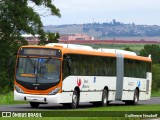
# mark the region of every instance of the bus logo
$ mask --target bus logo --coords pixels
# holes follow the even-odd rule
[[[140,88],[141,84],[139,79],[137,82],[138,88]]]
[[[79,79],[79,81],[77,77],[77,83],[78,87],[80,87],[82,82],[81,83],[81,79]]]

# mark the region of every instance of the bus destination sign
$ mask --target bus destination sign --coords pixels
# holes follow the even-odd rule
[[[61,57],[62,55],[61,54],[61,50],[56,49],[52,49],[38,48],[21,48],[19,53],[20,55],[29,56],[48,56]]]

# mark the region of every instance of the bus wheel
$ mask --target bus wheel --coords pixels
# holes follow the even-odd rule
[[[38,108],[39,107],[39,103],[37,102],[30,102],[30,106],[33,108]]]
[[[137,88],[134,93],[134,95],[133,100],[125,101],[125,104],[128,105],[137,105],[139,100],[139,94]]]
[[[132,105],[137,105],[139,100],[139,94],[137,88],[134,93],[134,97],[132,103]]]
[[[126,105],[131,105],[131,101],[124,101]]]
[[[106,89],[104,89],[102,95],[101,107],[102,106],[104,107],[107,106],[108,102],[108,93]]]
[[[79,98],[77,90],[74,90],[72,98],[71,108],[74,109],[78,107]]]

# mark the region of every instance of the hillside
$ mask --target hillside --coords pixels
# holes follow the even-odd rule
[[[96,23],[78,24],[63,25],[59,25],[53,26],[54,25],[45,26],[44,29],[47,32],[58,32],[61,34],[77,33],[81,33],[86,34],[95,38],[96,39],[129,39],[133,38],[135,40],[139,39],[144,40],[150,39],[148,40],[160,40],[160,26],[154,25],[137,25],[133,23],[131,24],[126,24],[118,22],[117,23],[114,19],[112,22],[108,23]]]

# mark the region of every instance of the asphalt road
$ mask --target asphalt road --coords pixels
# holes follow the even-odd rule
[[[1,105],[0,107],[0,111],[36,111],[34,110],[38,111],[51,110],[67,110],[67,108],[60,104],[41,104],[38,109],[34,109],[30,107],[30,104],[17,104],[15,105]],[[160,104],[160,97],[153,97],[149,100],[145,101],[139,101],[139,105],[155,104]],[[80,103],[80,105],[78,109],[83,109],[95,107],[90,103]],[[111,102],[110,105],[111,106],[124,106],[125,104],[123,102],[119,101],[113,101],[115,102]]]

